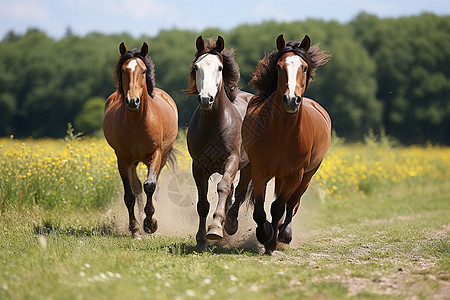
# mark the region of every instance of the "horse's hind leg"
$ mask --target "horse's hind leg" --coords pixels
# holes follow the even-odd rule
[[[208,181],[210,174],[207,174],[202,167],[197,165],[194,160],[192,167],[194,179],[197,187],[198,195],[197,210],[199,217],[199,225],[198,230],[196,236],[197,247],[200,251],[204,251],[206,248],[206,241],[207,243],[206,234],[206,219],[209,212],[210,205],[207,198],[208,188]]]
[[[146,216],[144,220],[144,228],[145,232],[150,233],[154,233],[157,229],[157,220],[153,216],[155,212],[153,201],[153,196],[156,189],[156,185],[160,170],[162,156],[161,154],[161,150],[157,149],[152,155],[150,161],[148,165],[148,176],[144,184],[144,190],[147,196],[147,202],[144,209]]]
[[[136,199],[133,193],[132,188],[130,181],[131,167],[127,164],[125,164],[122,160],[118,158],[119,172],[123,183],[124,189],[124,201],[128,211],[129,217],[129,229],[134,237],[137,237],[139,234],[139,225],[135,217],[134,208]]]
[[[235,234],[238,228],[238,215],[240,207],[244,201],[247,194],[249,188],[250,188],[249,184],[251,180],[251,165],[247,164],[240,172],[239,182],[236,188],[235,193],[235,201],[232,205],[227,211],[225,223],[225,229],[227,234],[231,235]]]
[[[297,189],[292,195],[288,201],[286,207],[286,214],[284,222],[280,225],[279,230],[278,241],[285,244],[289,244],[292,240],[292,218],[296,213],[299,207],[300,203],[300,199],[307,189],[311,180],[313,175],[314,175],[318,168],[318,167],[304,174],[300,185]]]

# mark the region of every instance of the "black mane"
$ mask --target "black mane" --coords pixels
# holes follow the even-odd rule
[[[307,84],[313,81],[317,68],[318,67],[325,64],[332,56],[319,48],[319,43],[312,46],[307,50],[300,47],[301,42],[295,41],[289,41],[283,49],[273,51],[258,62],[255,72],[252,79],[249,84],[255,88],[258,101],[263,101],[275,92],[277,88],[278,72],[276,68],[277,63],[280,57],[286,53],[291,52],[299,56],[308,63],[307,80]]]
[[[155,70],[153,62],[149,56],[143,56],[137,49],[133,49],[126,52],[125,54],[121,56],[118,62],[115,67],[113,76],[115,80],[117,89],[120,94],[123,94],[121,70],[124,63],[129,59],[134,58],[138,58],[142,60],[146,66],[147,70],[146,75],[146,82],[148,94],[152,97],[154,97],[155,79]]]
[[[238,85],[240,78],[240,74],[239,67],[234,58],[234,50],[225,48],[220,53],[215,49],[216,45],[215,41],[211,39],[205,39],[205,48],[203,51],[195,53],[195,57],[191,64],[191,71],[189,75],[189,86],[187,90],[188,95],[193,95],[198,93],[196,86],[196,75],[195,71],[193,67],[198,58],[206,53],[216,55],[222,60],[223,66],[223,74],[224,88],[227,95],[230,101],[234,101],[239,90]]]

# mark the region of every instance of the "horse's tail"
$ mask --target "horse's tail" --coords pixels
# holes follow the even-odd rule
[[[255,203],[255,199],[253,185],[251,180],[248,185],[248,186],[245,198],[247,200],[246,202],[252,207],[254,207]]]
[[[181,155],[181,152],[178,150],[174,148],[172,148],[169,155],[167,159],[166,165],[167,165],[169,171],[174,175],[176,174],[177,166],[177,155]]]

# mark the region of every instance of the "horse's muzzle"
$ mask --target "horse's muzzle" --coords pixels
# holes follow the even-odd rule
[[[204,111],[210,111],[212,108],[214,102],[214,98],[213,96],[207,97],[201,97],[199,94],[198,99],[198,101],[200,109]]]
[[[296,113],[299,109],[301,102],[302,98],[301,96],[291,97],[286,96],[288,95],[283,95],[283,104],[285,108],[285,110],[289,113]]]
[[[127,106],[128,110],[133,111],[137,111],[139,109],[140,103],[140,98],[138,97],[130,99],[127,97],[125,99]]]

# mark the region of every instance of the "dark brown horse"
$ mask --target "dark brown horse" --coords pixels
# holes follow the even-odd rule
[[[303,96],[308,84],[313,78],[317,67],[326,63],[331,56],[322,51],[317,44],[311,47],[308,35],[300,42],[286,42],[281,34],[276,41],[278,51],[274,51],[259,62],[251,82],[257,92],[256,96],[250,101],[242,129],[244,147],[248,155],[252,168],[252,179],[255,197],[255,204],[253,218],[257,225],[256,235],[259,242],[265,245],[266,254],[271,254],[276,248],[278,242],[289,244],[292,238],[291,221],[299,206],[301,197],[306,190],[314,174],[319,167],[330,145],[331,129],[331,120],[326,111],[316,102]],[[267,221],[264,207],[266,183],[275,176],[275,199],[271,206],[272,224]],[[280,224],[284,215],[284,223]]]
[[[153,217],[154,208],[152,199],[160,172],[168,160],[173,162],[172,152],[173,144],[176,138],[178,130],[178,114],[176,105],[172,98],[165,92],[155,87],[154,66],[152,60],[147,56],[148,47],[145,42],[139,52],[136,48],[128,52],[123,42],[119,48],[121,56],[115,68],[115,74],[117,91],[110,95],[106,103],[103,125],[104,134],[108,143],[115,151],[118,163],[118,167],[124,188],[124,199],[129,215],[129,228],[135,238],[141,234],[139,222],[143,214],[142,185],[136,173],[136,166],[140,161],[148,167],[148,176],[144,183],[144,190],[147,196],[147,202],[145,206],[145,212],[146,216],[143,223],[144,232],[153,233],[157,228],[157,220]],[[136,219],[134,209],[137,198],[140,217]]]
[[[242,148],[241,127],[248,103],[252,95],[239,90],[237,84],[240,78],[239,68],[234,59],[233,50],[224,49],[224,39],[219,36],[216,42],[209,39],[205,42],[200,35],[196,41],[197,52],[191,66],[190,82],[188,91],[190,95],[198,94],[198,102],[199,106],[194,113],[187,132],[187,142],[189,152],[193,160],[192,169],[198,192],[197,210],[199,215],[199,227],[196,236],[197,246],[201,249],[206,248],[206,239],[221,239],[223,235],[223,224],[228,234],[234,234],[238,226],[237,218],[239,207],[245,198],[250,182],[251,170],[246,153]],[[213,216],[213,220],[206,233],[206,218],[208,214],[210,205],[207,198],[208,188],[208,180],[213,173],[219,173],[224,175],[217,186],[218,198],[217,207]],[[240,180],[235,193],[235,201],[231,207],[231,200],[234,190],[233,181],[238,170],[240,170]]]

